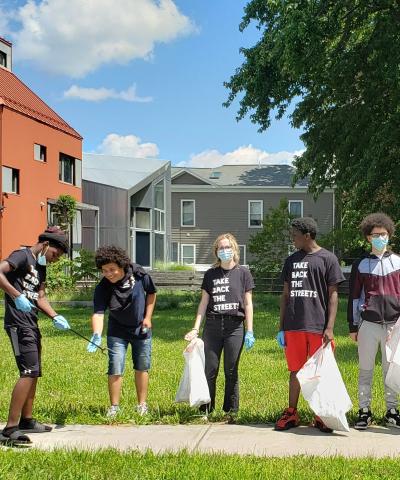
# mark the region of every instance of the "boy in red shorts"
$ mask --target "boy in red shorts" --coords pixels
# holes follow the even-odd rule
[[[290,374],[289,385],[289,405],[275,424],[275,430],[286,430],[299,426],[300,420],[297,411],[297,407],[300,390],[300,385],[296,376],[309,357],[313,355],[323,342],[326,344],[333,340],[333,329],[337,311],[338,301],[337,285],[345,280],[337,259],[334,254],[321,247],[316,243],[317,225],[314,219],[305,217],[296,219],[291,222],[292,232],[292,239],[297,251],[287,258],[283,267],[282,276],[284,284],[280,307],[280,330],[277,336],[277,340],[280,346],[285,348],[285,353]],[[324,432],[332,432],[316,415],[313,426]]]

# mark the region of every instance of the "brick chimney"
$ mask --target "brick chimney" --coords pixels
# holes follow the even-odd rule
[[[12,43],[0,37],[0,66],[9,70],[12,71]]]

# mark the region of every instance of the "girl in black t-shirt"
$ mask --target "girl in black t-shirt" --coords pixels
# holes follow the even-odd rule
[[[202,319],[206,317],[203,335],[205,354],[205,371],[210,393],[211,403],[200,407],[203,412],[211,412],[215,407],[216,382],[222,350],[224,350],[225,391],[223,409],[227,413],[237,413],[239,406],[238,364],[244,343],[247,351],[254,345],[252,291],[254,284],[251,274],[247,268],[239,265],[239,248],[235,237],[229,233],[218,236],[213,246],[213,252],[216,258],[215,264],[205,273],[202,285],[202,297],[197,312],[194,328],[186,334],[185,339],[190,341],[197,337]]]

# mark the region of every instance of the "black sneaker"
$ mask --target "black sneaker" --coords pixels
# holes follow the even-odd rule
[[[358,414],[358,418],[354,426],[355,429],[360,430],[366,430],[371,423],[372,421],[372,414],[369,408],[368,407],[364,407],[359,410]],[[400,427],[400,422],[399,425]]]
[[[398,410],[394,408],[391,408],[386,412],[385,417],[386,425],[392,427],[400,428],[400,415]]]

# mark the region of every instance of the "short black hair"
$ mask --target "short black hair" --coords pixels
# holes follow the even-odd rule
[[[96,268],[100,269],[105,265],[111,263],[115,263],[126,272],[131,262],[130,259],[126,253],[122,248],[112,245],[110,246],[104,246],[100,247],[96,250],[95,257]]]
[[[378,227],[385,228],[390,236],[392,236],[395,230],[395,226],[393,221],[387,214],[380,212],[376,212],[378,213],[373,213],[366,216],[361,222],[360,227],[362,234],[366,237],[371,234],[373,228]]]
[[[317,234],[318,228],[316,221],[313,218],[309,217],[301,217],[295,219],[291,221],[291,227],[299,231],[304,234],[309,233],[311,238],[315,239]]]

